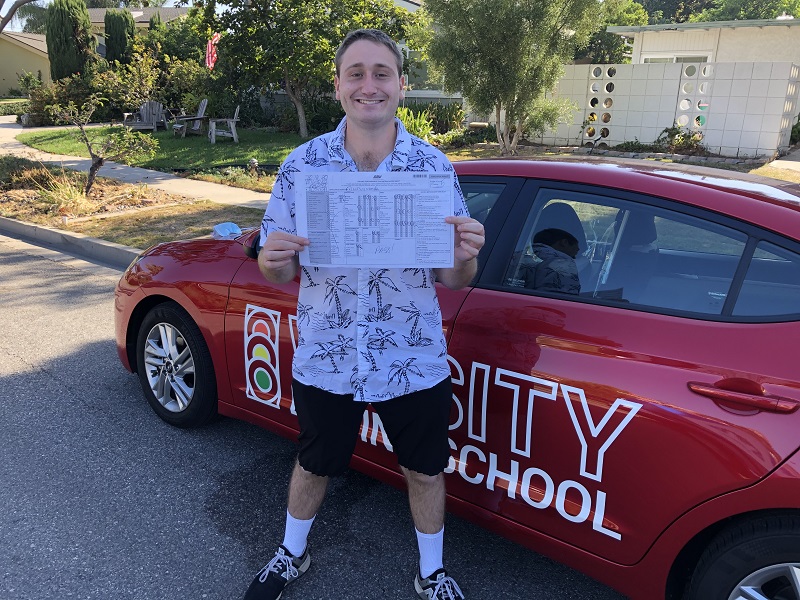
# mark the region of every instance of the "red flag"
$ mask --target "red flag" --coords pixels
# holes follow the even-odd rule
[[[212,71],[217,59],[217,51],[216,46],[220,38],[220,33],[214,33],[211,39],[207,42],[206,59],[206,66]]]

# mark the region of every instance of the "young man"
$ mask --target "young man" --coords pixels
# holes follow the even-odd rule
[[[579,250],[579,242],[574,236],[566,231],[555,228],[548,228],[536,233],[532,239],[533,261],[527,268],[525,272],[525,287],[532,289],[559,292],[576,295],[580,293],[581,287],[576,261]]]
[[[336,54],[335,90],[346,116],[335,131],[312,140],[293,151],[281,167],[263,223],[259,266],[267,281],[286,284],[303,271],[298,301],[309,319],[298,320],[299,342],[293,360],[293,394],[300,427],[300,449],[289,486],[285,536],[273,559],[258,574],[247,591],[246,600],[277,600],[285,587],[309,569],[308,533],[326,492],[328,478],[343,473],[353,452],[366,401],[372,404],[384,425],[407,483],[412,516],[417,533],[420,561],[414,584],[418,597],[428,600],[463,600],[464,596],[455,581],[444,571],[442,559],[445,501],[444,469],[450,456],[447,436],[452,392],[439,306],[432,277],[454,290],[466,286],[476,274],[478,252],[485,242],[483,226],[469,216],[456,179],[453,215],[444,220],[455,227],[455,259],[453,268],[428,270],[402,269],[303,268],[299,264],[297,253],[315,241],[296,236],[294,174],[301,171],[453,171],[452,166],[441,152],[408,133],[394,114],[403,95],[402,55],[395,42],[378,30],[358,30],[348,34]],[[334,365],[319,358],[319,350],[335,342],[339,349]],[[379,353],[370,344],[378,335],[392,338]],[[395,367],[399,364],[410,365],[402,386]],[[404,308],[420,312],[425,318],[412,320]]]

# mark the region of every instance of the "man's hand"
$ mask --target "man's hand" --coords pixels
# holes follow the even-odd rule
[[[485,242],[485,233],[483,225],[477,220],[464,216],[450,216],[445,218],[446,222],[455,225],[454,243],[455,247],[455,259],[453,268],[441,269],[435,269],[436,279],[451,289],[459,289],[468,285],[475,275],[477,268],[477,257]]]
[[[310,244],[309,239],[279,231],[273,231],[268,236],[259,253],[258,262],[260,270],[267,280],[274,283],[285,283],[291,281],[296,275],[299,268],[298,253]]]
[[[483,246],[485,242],[485,233],[483,225],[478,221],[469,217],[463,217],[450,216],[445,218],[445,222],[455,225],[455,257],[456,263],[469,261],[477,257],[480,250]]]

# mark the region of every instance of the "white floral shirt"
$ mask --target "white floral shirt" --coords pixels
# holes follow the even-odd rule
[[[293,361],[293,376],[302,383],[338,394],[353,394],[358,401],[376,402],[432,387],[450,374],[439,306],[431,268],[380,268],[374,269],[301,267],[297,315],[299,338]],[[344,147],[346,117],[334,131],[318,137],[296,148],[281,165],[261,227],[262,245],[270,232],[277,230],[296,235],[295,206],[295,174],[301,171],[358,171]],[[397,137],[394,150],[376,171],[454,171],[444,153],[408,132],[397,118]],[[454,215],[468,215],[462,192],[455,178]]]

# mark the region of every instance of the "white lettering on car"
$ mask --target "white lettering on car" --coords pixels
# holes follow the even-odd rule
[[[470,364],[468,379],[462,366],[453,356],[447,356],[451,371],[454,409],[448,442],[452,452],[445,472],[459,477],[471,485],[483,486],[490,491],[501,489],[512,500],[519,499],[534,510],[554,509],[559,516],[570,523],[590,523],[594,531],[617,540],[622,540],[621,534],[604,526],[607,494],[596,486],[602,482],[605,457],[612,446],[641,408],[642,404],[618,397],[597,422],[590,409],[591,404],[582,388],[479,362]],[[246,394],[248,398],[280,410],[279,344],[281,313],[247,304],[244,330],[245,348]],[[575,466],[579,475],[590,483],[569,479],[557,480],[544,469],[528,464],[536,451],[533,427],[536,421],[535,398],[558,403],[559,397],[564,401],[580,447],[580,463]],[[392,451],[392,446],[377,413],[365,409],[359,435],[361,442]],[[488,421],[509,413],[497,407],[497,403],[511,404],[509,423],[490,427]],[[297,317],[289,314],[288,321],[292,350],[297,347]],[[509,452],[521,459],[505,459],[491,449],[498,449],[504,439],[509,445]],[[470,441],[459,447],[453,437]],[[547,452],[558,452],[557,448],[549,447]],[[295,414],[293,399],[289,410]]]
[[[597,425],[593,421],[585,394],[583,389],[567,386],[561,383],[561,391],[582,448],[581,456],[580,475],[601,482],[604,455],[613,442],[633,418],[642,405],[618,397]],[[582,411],[578,414],[575,409],[576,404],[581,405]],[[579,404],[574,401],[574,397],[579,398]],[[616,426],[608,424],[616,421]]]

